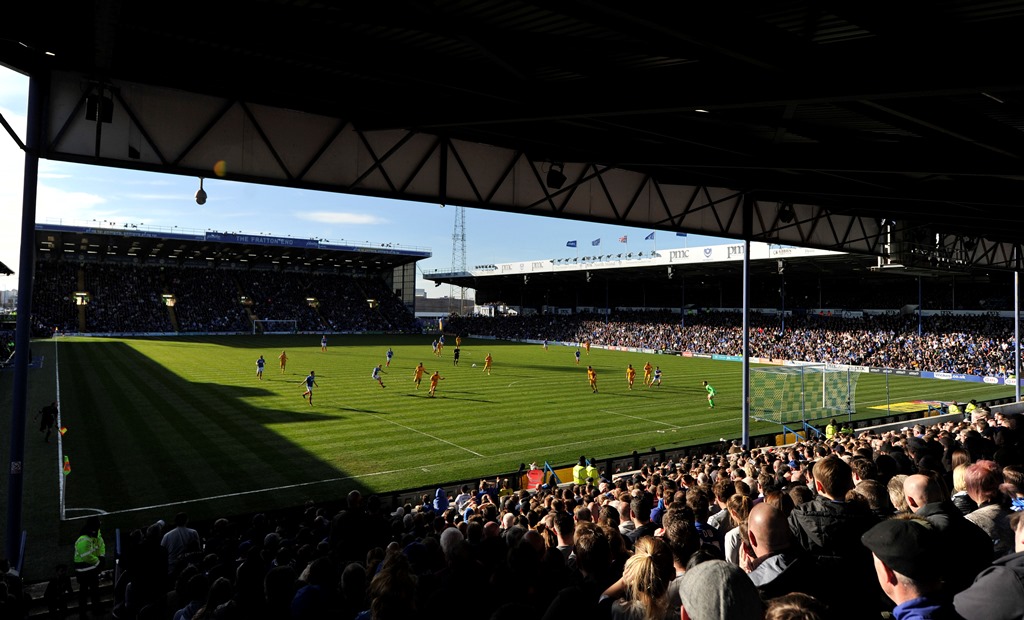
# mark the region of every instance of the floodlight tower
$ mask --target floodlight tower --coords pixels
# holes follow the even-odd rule
[[[455,221],[453,234],[452,259],[452,273],[463,273],[467,272],[466,255],[465,207],[460,206],[455,208]],[[460,287],[459,304],[458,312],[461,316],[464,312],[465,294],[465,287]],[[452,305],[453,295],[450,294],[449,311],[452,312]]]

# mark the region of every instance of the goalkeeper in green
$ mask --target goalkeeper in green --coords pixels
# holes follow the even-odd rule
[[[716,391],[713,386],[709,385],[707,381],[703,381],[703,385],[707,393],[707,399],[709,404],[709,408],[715,408],[714,399],[716,395]]]

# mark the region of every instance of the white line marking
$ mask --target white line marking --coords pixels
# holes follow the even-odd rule
[[[383,471],[328,479],[240,492],[210,496],[188,500],[170,502],[107,512],[99,509],[69,509],[74,511],[83,510],[92,510],[107,515],[125,514],[209,501],[279,491],[328,483],[335,483],[362,478],[366,478],[418,469],[419,466],[409,468]],[[87,517],[69,517],[63,520],[70,521],[86,518]]]
[[[738,421],[742,420],[742,416],[732,418],[712,420],[707,422],[683,425],[677,425],[650,419],[620,413],[606,409],[602,409],[600,412],[608,413],[614,415],[645,421],[658,424],[662,424],[673,428],[673,430],[677,429],[690,428],[711,425],[715,425],[719,424],[723,421]]]
[[[478,457],[487,458],[485,455],[479,453],[449,441],[422,431],[413,428],[371,413],[366,414],[377,419],[400,427],[452,446],[470,453]]]
[[[342,482],[422,470],[422,466],[416,465],[406,468],[380,471],[300,483],[206,497],[106,512],[95,509],[70,509],[74,510],[93,510],[108,515],[115,515],[142,512],[148,510],[162,509],[196,503],[272,492],[276,492],[322,484],[333,484]],[[640,431],[640,432],[595,438],[553,445],[532,447],[528,449],[537,452],[548,450],[552,450],[613,439],[654,434],[660,431]],[[490,456],[485,458],[497,458],[522,454],[524,450],[520,449]],[[468,458],[448,461],[449,466],[477,460]],[[87,518],[83,517],[66,517],[64,521],[73,521]],[[718,422],[708,422],[690,426],[702,426]],[[471,453],[478,454],[470,450],[461,448]]]
[[[62,410],[60,394],[59,361],[58,341],[54,339],[54,354],[55,382],[56,388],[55,392],[58,411],[57,416],[57,424],[58,432],[56,437],[58,449],[58,465],[57,469],[59,480],[59,509],[60,519],[63,520],[66,514],[65,497],[66,483],[66,477],[63,472],[63,456],[62,435],[59,430],[62,426],[61,421]]]
[[[647,418],[620,413],[606,409],[601,409],[600,412],[607,413],[618,416],[658,424],[660,424],[674,428],[681,428],[681,426],[656,420],[652,420]]]

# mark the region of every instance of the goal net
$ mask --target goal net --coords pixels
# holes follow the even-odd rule
[[[802,366],[786,366],[750,369],[750,414],[760,419],[780,424],[816,420],[853,414],[856,407],[855,393],[859,374],[849,369],[829,368],[824,365],[806,365]]]
[[[264,334],[293,334],[298,332],[298,321],[294,319],[289,320],[267,319],[253,319],[253,335]]]

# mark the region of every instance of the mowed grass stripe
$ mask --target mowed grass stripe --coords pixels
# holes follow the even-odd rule
[[[198,423],[207,417],[206,404],[189,397],[189,391],[169,385],[170,378],[158,364],[145,360],[135,366],[147,372],[141,384],[146,386],[146,399],[151,407],[143,414],[147,424],[138,428],[137,437],[148,435],[162,439],[155,442],[145,442],[148,447],[158,452],[151,457],[157,457],[160,463],[169,463],[172,467],[161,467],[160,471],[173,479],[165,483],[171,488],[177,488],[181,500],[193,498],[203,493],[223,493],[259,484],[259,480],[248,471],[234,468],[232,455],[224,448],[233,444],[227,428]],[[204,490],[200,491],[188,472],[202,472]],[[174,453],[170,452],[165,446],[175,446]]]
[[[100,381],[105,373],[89,371],[100,368],[97,359],[86,355],[81,348],[61,346],[61,364],[63,368],[61,393],[62,423],[70,429],[63,439],[63,450],[71,465],[75,477],[68,476],[65,491],[66,508],[106,508],[118,503],[124,490],[135,486],[133,472],[126,468],[111,465],[110,460],[118,453],[116,436],[118,403],[114,391]],[[86,375],[87,380],[71,381],[73,377]]]
[[[200,402],[196,397],[185,397],[192,405],[193,413],[178,420],[179,428],[187,423],[202,429],[217,429],[219,437],[215,439],[202,432],[196,431],[190,442],[194,449],[210,454],[219,476],[226,481],[234,476],[249,482],[245,485],[230,485],[234,488],[255,489],[274,485],[295,484],[307,481],[309,475],[317,470],[324,476],[334,474],[327,467],[314,468],[315,458],[304,449],[287,441],[258,420],[260,413],[250,408],[240,407],[235,399],[219,391],[212,391]],[[209,472],[186,465],[186,472],[204,478]]]
[[[99,346],[97,352],[98,366],[104,370],[95,374],[96,380],[112,398],[132,404],[132,409],[126,410],[122,405],[107,411],[121,413],[111,426],[115,429],[112,439],[118,447],[118,460],[132,465],[133,469],[149,477],[153,482],[149,495],[140,495],[130,498],[115,498],[123,502],[151,501],[151,497],[168,496],[174,498],[189,498],[200,491],[187,477],[164,465],[175,463],[179,455],[171,452],[171,446],[176,446],[178,442],[144,441],[147,436],[154,435],[149,421],[161,417],[162,400],[152,386],[156,373],[152,372],[152,365],[143,360],[129,360],[127,356],[117,354],[115,347]]]
[[[147,414],[164,422],[174,429],[174,437],[166,433],[155,435],[144,430],[120,443],[126,447],[136,445],[145,446],[145,453],[160,452],[165,458],[158,470],[163,487],[153,489],[155,495],[167,498],[187,499],[245,488],[262,488],[269,482],[285,484],[306,480],[303,476],[279,477],[275,465],[282,463],[285,453],[273,450],[273,441],[259,437],[245,425],[234,423],[231,419],[244,417],[231,400],[215,393],[206,393],[205,397],[196,396],[191,389],[177,381],[157,363],[130,364],[125,370],[126,384],[139,383],[159,388],[167,406],[157,407]],[[110,405],[110,411],[122,411],[122,419],[133,419],[131,411],[137,411],[137,403],[128,399],[120,408]],[[212,475],[224,482],[220,488],[210,486]],[[137,371],[148,366],[154,370],[143,375]],[[209,438],[209,430],[218,431],[219,438]],[[105,360],[114,363],[124,356],[114,356]],[[173,451],[161,450],[164,443],[174,447]],[[226,483],[231,478],[240,480],[241,484]],[[263,463],[262,467],[252,460],[257,456]],[[202,483],[203,492],[195,485],[196,479]],[[219,409],[220,415],[210,415],[213,409]],[[254,451],[253,446],[266,448]],[[295,470],[283,468],[286,473]]]

